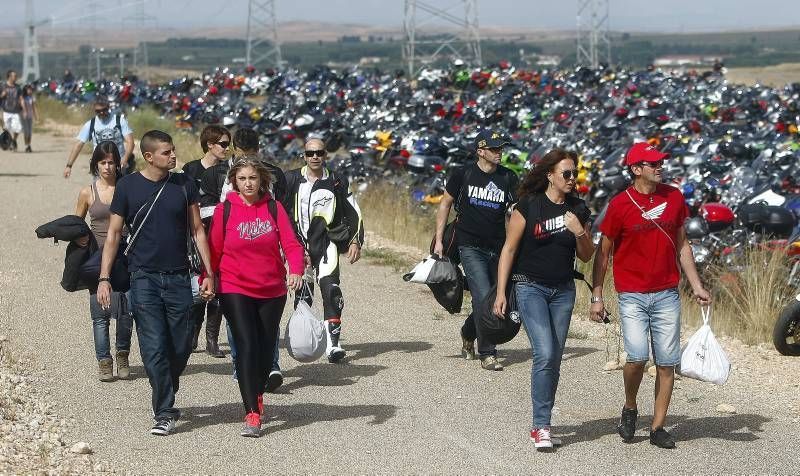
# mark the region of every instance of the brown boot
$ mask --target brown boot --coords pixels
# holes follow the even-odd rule
[[[224,358],[225,354],[219,349],[218,340],[222,319],[222,312],[209,312],[206,319],[206,353],[216,358]]]
[[[109,382],[114,381],[113,370],[113,360],[110,358],[101,359],[98,363],[99,371],[99,380],[103,382]]]
[[[117,365],[117,375],[119,379],[126,380],[130,379],[129,356],[129,351],[117,351],[116,355]]]

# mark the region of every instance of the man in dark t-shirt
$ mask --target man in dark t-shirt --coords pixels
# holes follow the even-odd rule
[[[123,223],[131,230],[126,252],[131,281],[130,303],[134,316],[142,360],[152,389],[152,404],[155,423],[149,432],[155,435],[166,436],[172,431],[180,413],[174,406],[180,376],[186,366],[191,350],[192,326],[190,322],[190,308],[192,301],[188,256],[189,234],[193,236],[204,267],[210,270],[210,252],[199,212],[199,195],[194,181],[184,174],[174,174],[169,171],[176,166],[175,149],[171,137],[162,131],[149,131],[142,138],[140,148],[147,167],[140,172],[123,177],[118,183],[110,208],[111,214],[107,238],[104,247],[97,296],[99,304],[106,309],[110,304],[110,273],[119,246]],[[203,299],[212,299],[214,294],[214,275],[209,275],[200,286]]]
[[[478,340],[478,352],[482,368],[489,370],[503,370],[502,365],[497,361],[495,346],[484,341],[477,331],[474,320],[480,305],[496,281],[498,258],[505,239],[505,225],[508,207],[514,202],[519,180],[513,172],[499,164],[503,148],[508,142],[505,137],[495,131],[483,130],[476,137],[477,162],[455,170],[448,179],[445,192],[437,212],[434,252],[441,256],[444,248],[442,240],[445,226],[451,207],[455,206],[457,215],[455,229],[460,257],[472,298],[472,313],[467,317],[461,330],[462,344],[462,354],[468,361],[475,358],[474,341]]]

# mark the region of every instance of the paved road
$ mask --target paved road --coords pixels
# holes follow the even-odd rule
[[[0,154],[0,324],[12,338],[18,351],[32,355],[43,367],[59,412],[79,420],[71,440],[89,442],[100,459],[131,473],[535,473],[798,473],[798,410],[797,363],[789,375],[762,376],[759,372],[738,372],[724,388],[683,380],[675,392],[670,423],[680,445],[676,451],[657,450],[647,442],[644,421],[634,444],[622,444],[613,429],[621,403],[621,373],[600,371],[606,359],[604,342],[599,339],[569,339],[554,424],[566,445],[554,454],[537,454],[528,438],[530,414],[529,387],[530,357],[523,334],[501,349],[506,371],[493,373],[458,357],[460,318],[443,315],[424,287],[404,283],[393,270],[364,262],[344,267],[342,282],[347,302],[342,342],[349,354],[343,364],[298,364],[282,353],[286,383],[266,405],[271,418],[262,439],[246,439],[237,435],[243,416],[238,390],[230,378],[231,362],[194,353],[183,379],[177,403],[184,415],[174,435],[164,438],[150,436],[150,390],[135,349],[132,355],[136,380],[103,384],[97,381],[86,292],[66,293],[58,286],[65,247],[34,239],[35,226],[73,211],[78,189],[88,181],[85,156],[69,181],[60,177],[69,143],[68,139],[36,136],[36,154]],[[649,415],[654,380],[646,378],[642,386],[641,413]],[[735,404],[740,414],[724,415],[714,411],[719,403]]]

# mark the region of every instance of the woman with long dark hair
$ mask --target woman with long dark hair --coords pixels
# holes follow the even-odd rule
[[[272,198],[269,189],[271,173],[259,160],[245,159],[233,164],[227,176],[233,190],[226,195],[226,200],[215,207],[210,229],[211,268],[219,277],[220,302],[225,315],[229,322],[238,353],[235,363],[240,391],[246,414],[241,436],[260,437],[261,424],[265,420],[263,394],[278,337],[279,324],[287,298],[287,287],[296,291],[300,288],[304,266],[304,250],[298,241],[291,222],[283,206]],[[285,265],[288,261],[288,278]]]
[[[575,300],[574,261],[576,256],[586,263],[591,258],[593,247],[587,223],[590,213],[584,202],[574,194],[578,162],[576,154],[560,149],[554,149],[547,153],[524,180],[520,187],[518,204],[510,219],[505,243],[499,257],[497,296],[494,305],[494,313],[502,318],[507,310],[506,290],[512,280],[518,309],[532,348],[533,363],[531,373],[532,424],[531,437],[537,449],[546,450],[561,443],[550,435],[551,415],[560,374],[560,366]]]
[[[93,177],[92,183],[81,190],[77,202],[75,215],[85,218],[88,212],[90,220],[90,228],[96,239],[101,252],[106,240],[110,216],[110,208],[121,166],[121,158],[116,145],[113,141],[105,141],[98,144],[94,150],[90,162],[90,172]],[[130,378],[129,355],[133,322],[129,312],[125,293],[112,292],[110,309],[103,309],[98,303],[96,293],[90,292],[90,312],[92,320],[95,351],[98,362],[100,381],[107,382],[114,380],[113,369],[113,359],[110,353],[109,329],[111,318],[116,318],[116,343],[117,377],[124,380]],[[77,244],[83,246],[88,246],[88,236]]]

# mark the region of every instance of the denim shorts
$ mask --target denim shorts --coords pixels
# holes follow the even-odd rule
[[[619,293],[619,303],[625,352],[627,353],[627,362],[645,362],[649,360],[651,349],[653,360],[657,366],[669,367],[679,365],[681,356],[680,347],[680,320],[681,306],[679,294],[677,288],[649,293]]]

